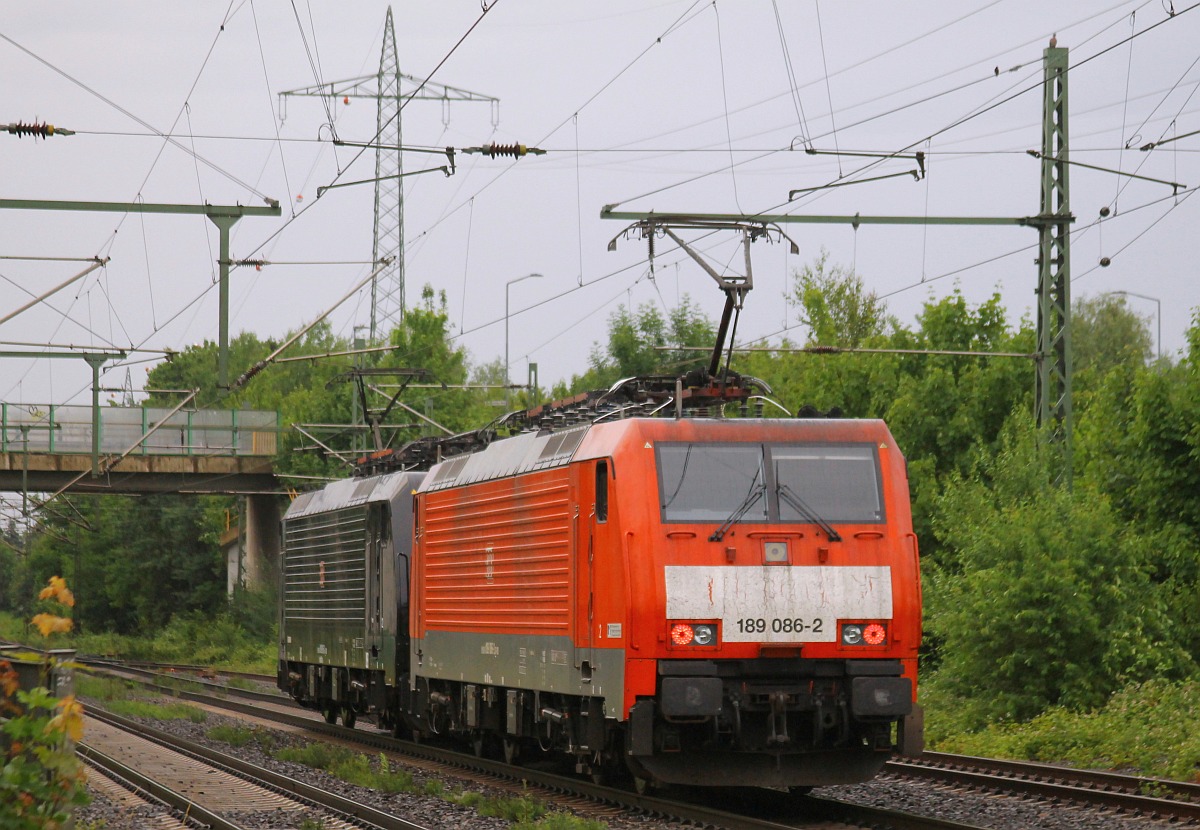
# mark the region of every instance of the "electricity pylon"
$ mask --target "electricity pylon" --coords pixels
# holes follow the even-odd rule
[[[447,121],[450,101],[485,102],[491,104],[493,125],[497,122],[499,99],[403,74],[399,70],[391,6],[386,15],[379,69],[376,74],[329,82],[281,92],[279,97],[294,96],[331,98],[348,104],[351,99],[374,99],[377,104],[377,133],[372,143],[376,151],[373,248],[372,258],[376,268],[389,256],[394,256],[392,262],[378,273],[372,283],[370,331],[370,339],[375,342],[378,333],[402,323],[405,311],[405,272],[403,214],[403,182],[401,110],[409,100],[435,100],[443,103],[443,119]]]

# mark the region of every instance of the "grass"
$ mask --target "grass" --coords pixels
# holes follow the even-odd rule
[[[208,712],[191,705],[182,703],[154,703],[142,700],[129,700],[113,699],[106,703],[105,708],[117,715],[162,720],[188,720],[194,723],[203,723],[207,720]]]
[[[251,728],[229,725],[218,725],[207,730],[206,735],[210,739],[224,742],[234,747],[241,747],[253,743],[257,744],[264,752],[271,753],[275,750],[275,739],[270,731],[256,727]]]
[[[252,637],[226,614],[214,620],[191,616],[177,618],[151,636],[133,636],[108,633],[72,633],[55,637],[54,648],[73,648],[83,654],[110,656],[122,659],[219,666],[225,669],[273,675],[277,662],[277,645],[272,637]],[[25,621],[9,613],[0,612],[0,638],[37,646],[41,638]]]
[[[80,696],[101,701],[105,709],[122,716],[169,720],[188,720],[194,723],[204,723],[207,718],[207,712],[195,706],[179,702],[161,703],[153,701],[161,695],[128,680],[94,675],[79,671],[76,675],[75,690]]]
[[[393,770],[387,758],[382,753],[374,764],[367,756],[344,747],[320,743],[309,743],[301,747],[286,747],[273,752],[273,757],[279,760],[301,763],[314,768],[321,769],[348,783],[388,793],[415,792],[416,788],[410,773],[400,769]]]

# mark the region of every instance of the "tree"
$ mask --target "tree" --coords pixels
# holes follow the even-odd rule
[[[810,328],[810,345],[854,347],[863,345],[872,338],[882,334],[895,321],[887,317],[885,303],[872,292],[866,291],[861,276],[842,266],[828,264],[828,252],[823,247],[816,260],[796,274],[793,289],[793,298],[800,306],[799,321]]]
[[[1200,497],[1200,350],[1200,316],[1188,332],[1189,350],[1176,365],[1161,360],[1148,367],[1139,360],[1126,360],[1096,379],[1084,397],[1083,415],[1077,419],[1076,468],[1079,479],[1105,494],[1122,521],[1154,537],[1150,560],[1155,581],[1167,590],[1172,617],[1177,623],[1176,639],[1200,660],[1200,608],[1194,600],[1200,584]]]
[[[1131,311],[1124,296],[1109,294],[1100,294],[1093,297],[1083,296],[1072,300],[1070,335],[1074,369],[1077,377],[1088,383],[1092,376],[1101,375],[1122,364],[1131,363],[1142,365],[1150,361],[1153,355],[1149,319]]]
[[[78,524],[67,521],[65,513],[43,513],[26,566],[36,583],[56,574],[71,574],[74,584],[87,587],[75,612],[81,628],[132,633],[165,625],[174,614],[196,611],[213,615],[225,606],[224,559],[216,542],[216,523],[209,509],[214,505],[221,514],[226,500],[216,497],[160,495],[139,497],[110,496],[73,496]]]
[[[950,480],[934,525],[944,548],[940,563],[926,563],[927,630],[942,643],[936,683],[955,697],[968,700],[977,723],[1027,719],[1054,705],[1080,710],[1099,706],[1121,685],[1155,677],[1181,677],[1195,670],[1195,664],[1178,644],[1163,592],[1150,578],[1152,540],[1133,527],[1123,525],[1101,493],[1078,485],[1072,490],[1052,485],[1055,456],[1025,418],[1006,431],[999,455],[979,453],[973,475]]]
[[[572,379],[569,391],[581,391],[606,387],[621,378],[659,374],[677,376],[708,365],[709,354],[687,350],[683,347],[703,347],[709,349],[715,347],[716,327],[685,294],[680,303],[664,317],[658,306],[649,302],[640,306],[635,313],[623,305],[609,317],[608,341],[604,347],[594,343],[589,360],[589,371]]]

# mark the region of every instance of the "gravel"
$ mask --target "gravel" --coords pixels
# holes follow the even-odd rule
[[[872,782],[860,785],[817,788],[812,795],[935,817],[998,830],[1136,830],[1179,825],[1092,809],[954,789],[948,786],[913,782],[884,774]],[[203,725],[179,720],[150,722],[158,728],[306,782],[363,801],[433,829],[476,830],[502,830],[510,825],[502,819],[481,816],[475,811],[426,794],[384,794],[350,785],[322,772],[299,764],[275,760],[253,742],[237,748],[207,738],[205,732],[219,724],[238,725],[238,720],[211,713]],[[93,803],[77,812],[77,827],[110,830],[139,830],[153,826],[153,807],[130,811],[95,793]],[[488,798],[514,797],[513,791],[484,785],[470,779],[435,775],[418,767],[408,767],[419,791],[429,779],[439,780],[447,791],[477,792]],[[601,820],[614,830],[679,830],[682,825],[624,812],[614,816],[609,809],[602,817],[577,811],[581,817]],[[303,816],[291,813],[284,817],[274,813],[238,817],[247,827],[275,830],[298,827]],[[276,746],[303,745],[306,740],[290,732],[273,731]],[[791,815],[799,817],[799,808]]]
[[[210,713],[203,724],[182,720],[150,720],[134,718],[158,729],[346,797],[358,800],[434,830],[505,830],[511,825],[504,819],[482,816],[474,810],[422,792],[389,794],[354,786],[323,772],[298,763],[280,761],[267,754],[254,742],[238,747],[209,739],[205,733],[218,725],[245,726],[243,721]],[[93,791],[93,802],[77,811],[77,827],[101,830],[142,830],[150,826],[149,817],[166,815],[166,809],[138,808],[136,814]],[[475,792],[487,798],[515,798],[518,792],[484,785],[466,778],[450,777],[440,772],[435,774],[393,760],[393,767],[404,766],[412,775],[416,790],[423,791],[427,781],[439,781],[446,792]],[[243,814],[230,819],[257,830],[294,830],[306,816],[293,812],[282,816],[276,813]],[[602,820],[611,830],[683,830],[683,825],[636,814],[623,814],[616,817],[605,815]],[[272,732],[276,748],[305,745],[309,740],[288,732],[266,730]],[[553,809],[574,813],[583,818],[597,818],[584,812],[554,805]]]
[[[1149,828],[1178,828],[1180,824],[1118,814],[1093,808],[1037,801],[1016,796],[990,795],[971,790],[959,790],[949,786],[916,782],[889,775],[881,775],[869,783],[850,786],[825,787],[814,790],[813,795],[887,809],[910,812],[997,830],[1145,830]]]

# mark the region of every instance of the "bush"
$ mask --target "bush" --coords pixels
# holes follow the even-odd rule
[[[0,747],[4,753],[4,763],[0,773],[0,814],[4,819],[4,830],[55,830],[69,824],[74,806],[89,803],[83,767],[74,750],[74,742],[82,738],[83,708],[72,694],[59,699],[43,686],[22,690],[17,672],[10,661],[3,659],[0,663],[0,717],[6,718],[0,726]],[[45,638],[72,630],[72,619],[58,614],[74,606],[74,597],[62,578],[53,576],[37,597],[42,609],[31,621]],[[57,675],[60,665],[48,657],[13,657],[37,666],[41,672]]]
[[[939,750],[974,755],[1070,764],[1088,768],[1131,770],[1144,775],[1200,782],[1200,734],[1194,728],[1195,712],[1200,711],[1200,681],[1173,682],[1154,680],[1129,686],[1114,695],[1101,710],[1080,714],[1055,706],[1026,723],[995,725],[974,733],[964,732],[953,734],[945,729],[944,706],[951,703],[936,690],[927,700],[931,708],[929,724],[938,726],[927,732],[932,746]]]
[[[1052,484],[1056,454],[1038,446],[1035,432],[1007,436],[1002,453],[979,462],[979,474],[973,480],[957,480],[948,485],[935,526],[945,547],[940,567],[929,567],[926,595],[927,629],[940,642],[938,680],[943,694],[969,702],[956,716],[967,729],[987,724],[1030,719],[1053,705],[1079,712],[1103,705],[1113,691],[1129,683],[1156,677],[1185,678],[1196,666],[1169,632],[1165,591],[1150,579],[1150,544],[1135,529],[1121,525],[1103,496],[1078,485],[1074,490]]]

